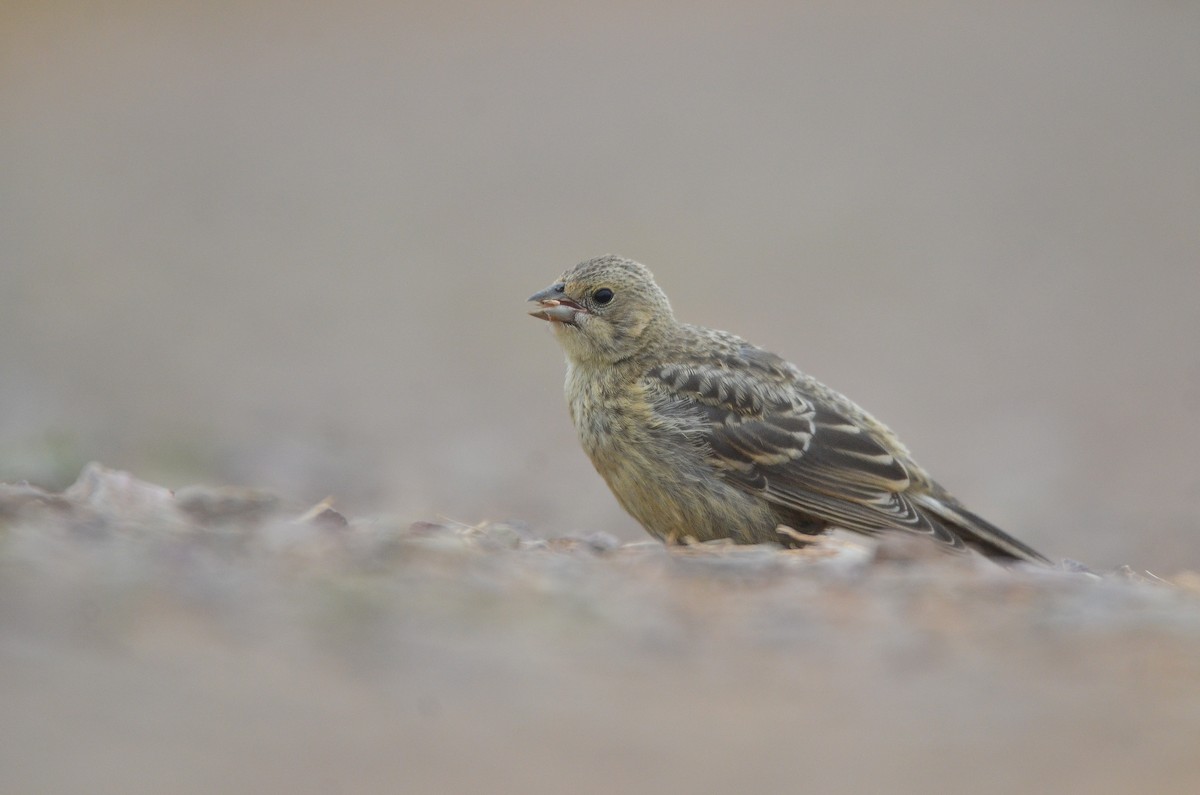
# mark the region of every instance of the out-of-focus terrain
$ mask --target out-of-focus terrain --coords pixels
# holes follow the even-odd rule
[[[0,516],[0,792],[421,791],[553,791],[793,789],[806,781],[820,791],[1200,791],[1195,571],[1200,570],[1200,91],[1200,6],[1189,3],[478,3],[87,3],[50,0],[0,10],[0,482],[35,484],[4,491]],[[578,448],[561,398],[562,354],[522,302],[573,262],[611,250],[648,263],[684,320],[730,329],[787,357],[889,422],[931,472],[971,508],[1046,553],[1109,572],[1123,563],[1168,581],[970,568],[747,550],[661,550],[621,511]],[[100,490],[65,490],[94,459],[163,486]],[[351,523],[342,529],[296,518],[330,494]],[[224,503],[194,482],[254,490]]]
[[[575,261],[613,250],[651,265],[683,319],[731,330],[784,355],[893,425],[924,465],[974,509],[1041,549],[1099,565],[1200,566],[1200,353],[1200,157],[1200,8],[1194,4],[990,3],[857,4],[497,3],[76,3],[8,3],[0,19],[0,477],[63,487],[92,459],[171,485],[202,481],[264,486],[312,503],[333,492],[351,509],[469,521],[518,517],[546,530],[606,530],[630,541],[641,537],[579,453],[560,397],[562,358],[542,325],[524,315],[523,300]]]
[[[1200,781],[1200,574],[1183,572],[1168,581],[1119,572],[1103,576],[1037,568],[1000,569],[989,563],[901,545],[875,551],[840,537],[800,551],[716,545],[669,549],[651,541],[621,544],[610,535],[546,538],[514,524],[461,525],[347,518],[322,504],[303,514],[289,512],[262,493],[201,488],[171,491],[93,465],[61,496],[10,486],[0,491],[0,689],[6,716],[0,735],[0,766],[6,791],[115,793],[471,791],[526,793],[795,791],[1191,793]]]

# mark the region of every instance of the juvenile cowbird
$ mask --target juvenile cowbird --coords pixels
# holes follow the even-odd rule
[[[869,534],[896,530],[929,536],[951,551],[971,547],[992,558],[1047,563],[1043,556],[966,509],[912,460],[907,449],[889,429],[853,402],[776,356],[729,333],[677,322],[667,298],[643,264],[609,254],[571,267],[552,285],[529,298],[538,305],[529,314],[550,322],[567,358],[565,393],[583,448],[622,506],[654,536],[669,543],[727,538],[740,543],[778,542],[790,547],[808,536],[836,527]]]

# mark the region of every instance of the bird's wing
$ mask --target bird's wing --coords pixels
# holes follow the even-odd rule
[[[664,414],[689,415],[698,421],[699,435],[711,464],[725,479],[772,502],[839,527],[869,533],[887,529],[900,529],[929,536],[950,548],[964,549],[963,540],[935,517],[920,509],[906,492],[915,481],[908,462],[864,423],[855,422],[847,411],[816,394],[806,394],[796,379],[797,373],[778,357],[752,348],[726,360],[715,359],[656,367],[647,373],[647,386]]]

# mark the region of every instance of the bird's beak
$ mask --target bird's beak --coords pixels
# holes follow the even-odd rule
[[[537,308],[530,310],[529,314],[540,319],[572,325],[576,325],[576,318],[580,314],[588,311],[571,299],[566,297],[562,291],[562,283],[551,286],[531,296],[528,301],[538,303]]]

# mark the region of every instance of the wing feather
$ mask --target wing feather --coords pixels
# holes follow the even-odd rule
[[[898,528],[931,537],[951,548],[962,549],[963,541],[935,517],[920,509],[905,493],[914,482],[904,460],[882,438],[847,415],[800,389],[791,367],[774,357],[762,367],[747,369],[722,360],[657,368],[647,374],[651,393],[657,396],[662,411],[687,414],[702,426],[701,440],[707,447],[712,465],[726,480],[779,505],[847,529],[870,533]]]

